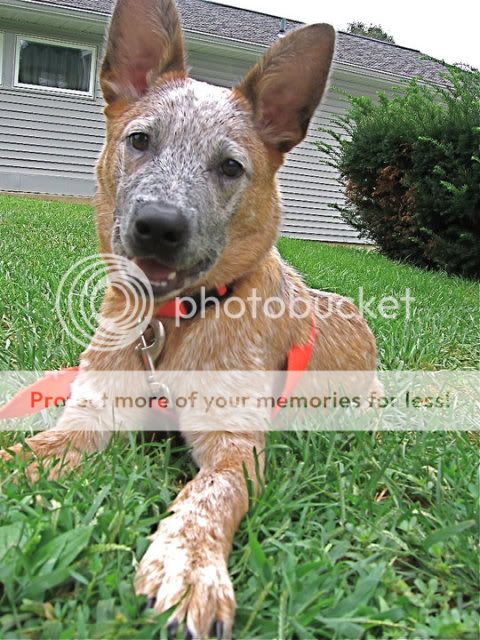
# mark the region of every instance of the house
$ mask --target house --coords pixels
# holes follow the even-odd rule
[[[104,29],[114,0],[0,0],[0,191],[91,196],[95,192],[94,165],[101,148],[104,131],[102,99],[97,80],[97,70],[101,59]],[[319,130],[345,109],[346,100],[335,88],[358,95],[375,96],[378,91],[387,90],[414,76],[430,82],[440,82],[444,67],[417,51],[340,32],[328,94],[313,120],[306,140],[291,153],[280,176],[284,205],[283,233],[294,237],[349,243],[359,242],[357,235],[329,205],[342,202],[344,196],[337,182],[335,171],[325,163],[313,143],[324,135]],[[185,30],[191,76],[226,87],[234,85],[269,45],[279,36],[279,32],[297,27],[300,23],[276,17],[199,0],[176,0]]]

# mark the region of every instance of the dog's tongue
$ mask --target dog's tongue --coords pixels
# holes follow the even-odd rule
[[[168,280],[174,272],[173,269],[163,266],[156,260],[152,258],[139,258],[135,260],[138,267],[144,272],[148,279],[152,282],[160,283]]]

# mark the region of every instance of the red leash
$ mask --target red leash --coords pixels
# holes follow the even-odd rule
[[[19,418],[30,416],[38,413],[43,409],[64,404],[70,395],[72,385],[79,372],[79,366],[48,373],[42,378],[19,392],[0,409],[0,420]],[[287,356],[287,366],[285,383],[277,405],[272,409],[272,420],[277,415],[300,381],[310,362],[315,342],[316,330],[315,318],[312,312],[312,321],[310,335],[306,344],[292,347]],[[166,318],[187,318],[191,317],[186,306],[180,298],[175,298],[164,305],[157,311],[156,316]],[[225,297],[228,292],[227,287],[222,287],[216,290],[219,298]],[[157,408],[161,411],[166,412],[160,401]],[[35,406],[41,397],[43,399],[42,406]]]

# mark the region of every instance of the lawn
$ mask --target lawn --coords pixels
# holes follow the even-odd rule
[[[479,568],[477,519],[479,503],[478,438],[460,433],[274,433],[269,435],[266,490],[252,506],[236,537],[230,567],[239,604],[234,638],[472,638],[479,638]],[[115,439],[105,454],[91,456],[77,473],[53,483],[43,479],[33,488],[8,464],[0,470],[0,638],[150,638],[162,635],[162,620],[143,610],[143,601],[133,595],[132,582],[135,566],[148,545],[147,537],[180,487],[196,472],[185,448],[175,448],[172,442],[144,445],[131,436],[126,440]],[[373,252],[284,239],[279,242],[281,253],[302,272],[309,285],[355,297],[361,285],[366,298],[397,294],[409,287],[415,300],[408,320],[403,312],[394,321],[378,317],[369,321],[378,339],[380,367],[387,369],[476,369],[480,362],[478,333],[479,288],[471,282],[394,263]],[[92,209],[86,206],[21,199],[0,196],[0,366],[4,369],[50,369],[77,363],[80,347],[63,334],[53,311],[56,291],[63,272],[79,258],[96,252]],[[12,441],[8,434],[0,434],[0,445]]]

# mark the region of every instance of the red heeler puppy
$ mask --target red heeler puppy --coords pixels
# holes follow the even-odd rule
[[[233,284],[235,295],[245,300],[254,288],[262,298],[278,297],[287,303],[293,298],[316,302],[316,338],[309,369],[375,371],[376,350],[373,336],[362,317],[347,300],[348,320],[335,312],[323,318],[319,312],[332,298],[308,289],[297,274],[283,262],[274,246],[282,214],[276,175],[287,152],[302,141],[327,84],[335,43],[335,33],[330,25],[318,24],[299,28],[275,43],[232,91],[188,78],[181,29],[173,0],[118,0],[110,25],[100,80],[106,104],[107,139],[98,163],[97,228],[102,253],[113,253],[136,262],[151,282],[157,306],[180,295]],[[225,423],[225,431],[189,430],[183,434],[200,469],[198,475],[182,490],[170,508],[171,515],[162,520],[139,567],[135,582],[137,594],[146,594],[158,613],[179,603],[168,625],[171,638],[185,624],[185,638],[230,637],[235,613],[235,598],[227,567],[233,536],[249,505],[244,469],[257,485],[258,464],[263,465],[264,436],[251,424],[244,434]],[[166,343],[157,370],[281,370],[291,347],[308,342],[313,319],[284,316],[272,319],[261,313],[244,315],[241,320],[207,313],[179,323],[165,318]],[[31,454],[43,459],[63,457],[70,468],[79,462],[82,454],[105,447],[109,434],[91,428],[97,421],[94,407],[82,408],[67,405],[56,428],[27,439]],[[91,383],[81,379],[85,371],[142,370],[134,344],[114,353],[88,348],[82,356],[80,373],[72,388]],[[116,314],[124,301],[110,288],[103,303],[103,317]]]

